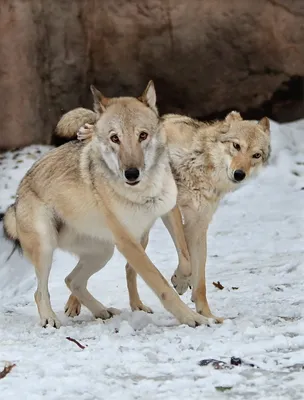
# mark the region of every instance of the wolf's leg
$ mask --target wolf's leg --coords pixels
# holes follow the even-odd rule
[[[69,297],[67,302],[64,308],[65,313],[68,317],[72,317],[72,318],[79,315],[81,311],[81,304],[77,297],[75,297],[72,293]]]
[[[48,289],[48,284],[49,276],[52,264],[52,259],[53,251],[46,251],[38,256],[40,260],[35,263],[35,270],[38,284],[37,289],[35,293],[35,299],[38,309],[40,317],[40,322],[43,327],[45,327],[48,325],[56,328],[60,328],[60,322],[52,309],[50,301],[50,297]]]
[[[66,313],[71,315],[75,314],[71,308],[71,305],[74,305],[74,309],[78,308],[80,312],[80,305],[77,300],[89,309],[96,318],[108,319],[113,315],[119,313],[119,310],[112,308],[107,308],[93,297],[87,289],[87,283],[89,278],[95,273],[105,266],[112,256],[114,251],[114,246],[109,243],[103,243],[103,253],[81,255],[78,264],[70,274],[66,277],[65,282],[71,291],[73,296],[70,297],[66,306]]]
[[[105,199],[103,199],[103,203],[102,205],[107,224],[113,234],[117,248],[125,257],[135,270],[158,297],[165,308],[170,312],[181,322],[193,327],[202,324],[207,324],[209,323],[208,319],[190,309],[180,298],[148,257],[139,242],[137,242],[133,235],[129,233],[122,223],[117,218],[113,211],[110,208]]]
[[[144,305],[140,299],[138,292],[137,285],[137,274],[130,264],[128,262],[125,267],[126,271],[127,284],[128,288],[130,306],[133,312],[134,311],[139,310],[144,311],[148,313],[153,313],[152,309]],[[141,244],[145,250],[147,246],[149,238],[149,233],[146,233],[143,237],[141,241]]]
[[[49,277],[52,264],[53,253],[56,246],[56,231],[47,214],[41,205],[33,197],[32,201],[33,205],[29,210],[23,220],[19,219],[18,224],[18,234],[21,245],[25,255],[34,265],[37,279],[37,289],[34,295],[40,317],[40,323],[44,328],[48,325],[56,328],[60,328],[60,322],[56,316],[51,306],[48,285]],[[39,222],[40,233],[36,228],[33,221]],[[34,209],[36,213],[35,217],[30,213]]]
[[[34,263],[37,280],[37,289],[35,293],[35,299],[38,309],[40,317],[40,322],[43,327],[45,327],[48,325],[56,328],[60,328],[60,322],[52,309],[50,301],[50,297],[48,288],[48,284],[51,267],[52,265],[53,249],[39,251],[31,257]]]
[[[177,292],[181,295],[186,292],[191,283],[190,284],[191,272],[191,266],[190,257],[185,237],[181,214],[177,205],[168,214],[162,217],[162,219],[172,238],[174,242],[178,255],[179,264],[172,277],[171,276],[171,281],[173,285]]]
[[[206,317],[215,319],[218,322],[222,322],[223,319],[215,316],[211,313],[207,299],[206,290],[206,280],[205,271],[207,251],[207,232],[208,224],[205,220],[198,219],[195,213],[190,215],[185,213],[185,234],[191,259],[192,273],[192,299],[195,303],[197,312]]]

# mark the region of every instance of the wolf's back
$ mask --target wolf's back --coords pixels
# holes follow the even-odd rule
[[[93,124],[96,122],[96,113],[88,109],[82,108],[77,108],[68,112],[62,116],[58,123],[56,127],[56,134],[60,137],[68,139],[76,139],[78,130],[86,123]]]

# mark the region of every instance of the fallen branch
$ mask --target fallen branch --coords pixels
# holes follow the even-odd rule
[[[2,379],[11,372],[11,371],[16,365],[17,364],[12,364],[8,363],[10,364],[5,365],[3,370],[0,373],[0,379]]]
[[[224,288],[224,287],[218,280],[217,284],[216,282],[213,282],[213,285],[217,288],[221,290],[225,289]]]
[[[86,346],[83,345],[75,339],[70,337],[66,337],[66,339],[76,344],[79,348],[84,349],[85,349]]]

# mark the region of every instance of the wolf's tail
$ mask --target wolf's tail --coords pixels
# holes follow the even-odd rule
[[[8,240],[12,241],[14,244],[14,246],[11,252],[6,261],[8,261],[16,250],[19,250],[19,252],[23,252],[22,251],[20,243],[17,232],[16,219],[15,204],[11,205],[11,207],[10,205],[5,213],[0,215],[0,220],[3,220],[3,227],[4,237]]]
[[[63,115],[59,121],[56,127],[56,135],[63,138],[68,139],[76,139],[77,133],[81,127],[87,123],[90,124],[94,124],[96,121],[96,113],[88,109],[82,108],[77,108],[70,111]]]

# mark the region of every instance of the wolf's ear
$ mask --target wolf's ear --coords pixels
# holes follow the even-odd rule
[[[158,113],[156,105],[156,93],[154,84],[152,80],[150,80],[145,90],[141,96],[138,99],[152,109],[157,115]]]
[[[243,119],[240,114],[240,113],[236,111],[232,111],[225,117],[225,121],[229,123],[231,123],[233,121],[242,121]]]
[[[108,104],[109,100],[107,97],[103,96],[101,92],[96,89],[92,84],[90,87],[90,88],[93,95],[94,105],[93,103],[94,110],[96,113],[101,114],[104,112]]]
[[[235,111],[232,111],[228,114],[227,114],[224,120],[221,124],[219,128],[219,132],[224,134],[228,132],[233,121],[242,121],[243,119],[239,113]]]
[[[265,133],[270,134],[270,123],[268,118],[267,117],[263,117],[258,123],[258,124]]]

